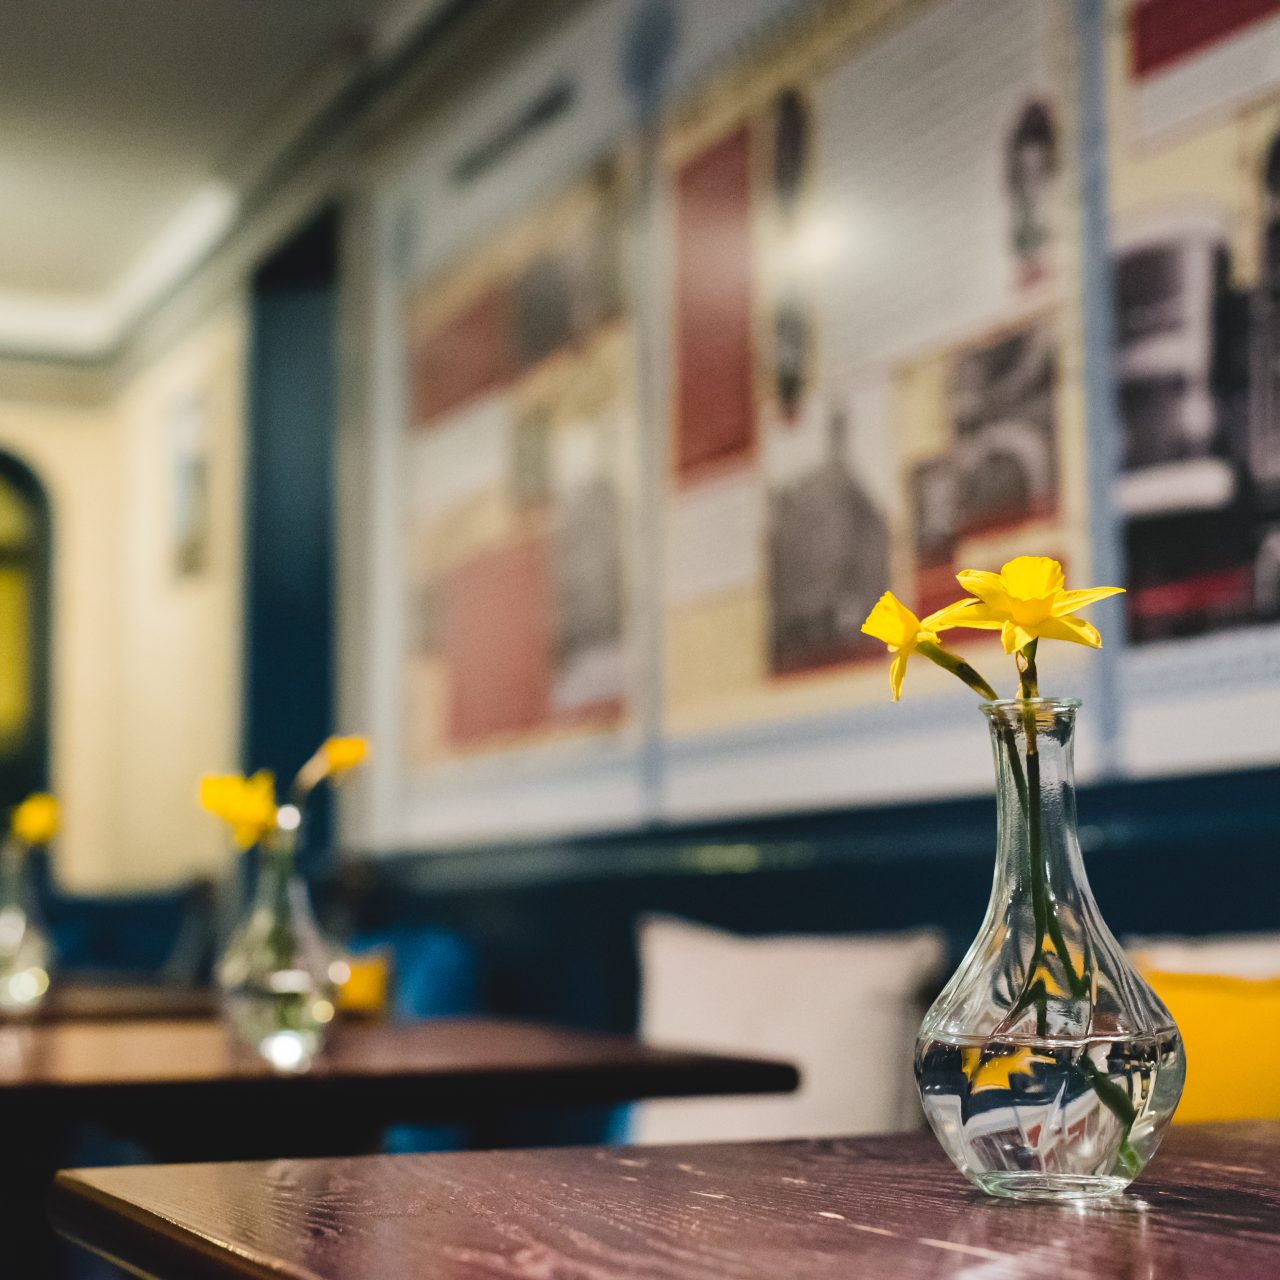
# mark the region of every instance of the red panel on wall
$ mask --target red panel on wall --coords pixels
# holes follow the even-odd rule
[[[1255,22],[1280,12],[1280,0],[1139,0],[1132,17],[1133,31],[1132,50],[1134,71],[1139,76],[1159,70],[1180,59],[1200,51]]]
[[[549,558],[545,540],[533,539],[483,554],[460,566],[448,579],[445,607],[445,652],[450,681],[449,737],[456,746],[473,746],[492,738],[525,732],[547,723],[550,685]]]
[[[752,350],[753,254],[750,193],[750,135],[745,125],[685,165],[679,173],[676,190],[675,301],[677,388],[676,425],[676,467],[684,478],[707,464],[724,461],[750,450],[754,434],[754,384]]]
[[[511,294],[506,287],[495,287],[480,295],[466,307],[417,337],[414,344],[414,367],[412,371],[412,424],[419,425],[511,380],[516,371],[512,343],[513,322]]]

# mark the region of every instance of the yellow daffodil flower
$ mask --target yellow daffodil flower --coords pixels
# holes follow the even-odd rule
[[[957,625],[953,619],[977,602],[969,600],[962,601],[920,619],[891,592],[886,591],[879,599],[861,628],[862,632],[885,643],[894,656],[890,669],[890,682],[893,700],[899,700],[909,658],[912,652],[920,651],[936,662],[941,654],[961,666],[968,666],[938,648],[938,632]],[[939,663],[955,671],[950,661]],[[996,694],[986,689],[987,696],[994,698]]]
[[[29,847],[46,844],[56,835],[60,824],[60,807],[55,797],[46,793],[34,793],[26,798],[14,809],[11,820],[11,830],[14,838]]]
[[[202,779],[200,785],[200,803],[208,811],[228,824],[237,847],[247,849],[258,843],[277,828],[277,811],[274,776],[268,771],[260,771],[248,778],[238,775],[210,775]]]
[[[245,781],[242,775],[207,775],[201,778],[199,786],[199,800],[201,807],[214,816],[228,821]]]
[[[300,800],[325,780],[335,778],[359,766],[368,757],[369,747],[367,738],[360,736],[330,736],[298,772],[293,784],[292,795]]]
[[[368,757],[369,745],[367,738],[360,736],[334,736],[327,739],[322,745],[320,752],[326,764],[327,776],[332,777],[356,768]]]
[[[951,607],[949,626],[999,630],[1006,653],[1015,653],[1039,638],[1071,641],[1095,648],[1101,647],[1101,636],[1091,624],[1075,616],[1076,611],[1099,600],[1121,593],[1125,589],[1112,586],[1066,591],[1061,563],[1045,556],[1020,556],[1004,565],[999,574],[969,569],[956,574],[958,583],[975,598]]]

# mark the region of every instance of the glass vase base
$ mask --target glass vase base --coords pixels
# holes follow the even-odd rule
[[[999,1171],[972,1175],[972,1180],[983,1192],[996,1197],[1028,1201],[1072,1201],[1106,1199],[1121,1194],[1132,1180],[1122,1176],[1048,1174],[1031,1171]]]
[[[331,999],[306,993],[279,994],[243,991],[225,995],[224,1009],[229,1026],[236,1039],[255,1052],[276,1071],[284,1074],[303,1073],[309,1070],[324,1045],[334,1011]]]
[[[311,1068],[314,1056],[319,1046],[319,1037],[290,1031],[271,1033],[256,1044],[257,1052],[278,1072],[286,1074],[307,1072]]]

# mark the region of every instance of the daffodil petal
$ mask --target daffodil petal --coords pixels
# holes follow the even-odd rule
[[[1007,654],[1012,654],[1023,648],[1036,638],[1035,634],[1010,619],[1004,623],[1002,629],[1002,644]]]
[[[998,611],[1008,614],[1009,609],[1009,599],[1000,576],[989,571],[971,570],[964,570],[956,574],[957,580],[963,589]]]
[[[950,606],[957,611],[951,614],[940,624],[936,621],[938,614],[924,620],[923,626],[930,623],[939,629],[959,627],[976,629],[999,630],[1004,624],[1006,616],[987,603],[977,599],[962,610],[954,606]],[[950,613],[945,609],[942,613]]]
[[[1095,627],[1083,619],[1075,617],[1049,618],[1039,625],[1037,629],[1043,638],[1076,642],[1094,648],[1100,648],[1102,644],[1101,636]]]
[[[1052,615],[1059,618],[1073,613],[1095,602],[1124,592],[1124,588],[1112,587],[1095,588],[1061,592],[1055,600],[1052,607]]]
[[[861,628],[862,632],[889,645],[908,646],[913,643],[920,628],[919,618],[891,592],[886,591],[876,603]]]
[[[911,650],[903,647],[895,656],[890,667],[890,682],[892,693],[892,698],[895,702],[899,700],[906,672],[907,664]]]
[[[970,597],[956,602],[932,613],[920,621],[920,630],[926,632],[935,632],[964,624],[962,619],[976,607],[980,609],[985,608],[980,600]]]

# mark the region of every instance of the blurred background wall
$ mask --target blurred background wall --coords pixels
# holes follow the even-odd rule
[[[71,2],[11,19],[7,109],[28,152],[44,147],[65,185],[30,191],[52,209],[40,255],[0,264],[0,440],[47,489],[52,514],[48,776],[68,807],[58,874],[83,889],[169,883],[218,865],[221,844],[191,798],[199,773],[241,766],[292,769],[327,723],[372,732],[375,765],[345,798],[339,831],[349,850],[389,854],[943,799],[989,787],[982,728],[970,700],[931,669],[912,670],[906,703],[888,707],[883,653],[857,627],[884,586],[928,609],[952,594],[952,573],[1028,550],[1062,557],[1072,580],[1127,582],[1127,603],[1098,607],[1104,653],[1053,655],[1053,691],[1085,696],[1081,773],[1097,783],[1275,767],[1280,760],[1280,569],[1274,279],[1280,83],[1266,54],[1280,33],[1280,7],[1267,1],[1222,5],[1213,20],[1176,0],[579,0],[241,6],[225,0],[178,20],[160,4],[112,0],[88,18]],[[94,114],[97,163],[173,215],[130,204],[81,272],[73,174],[93,157],[55,149]],[[980,636],[967,651],[985,671],[1004,662]]]

